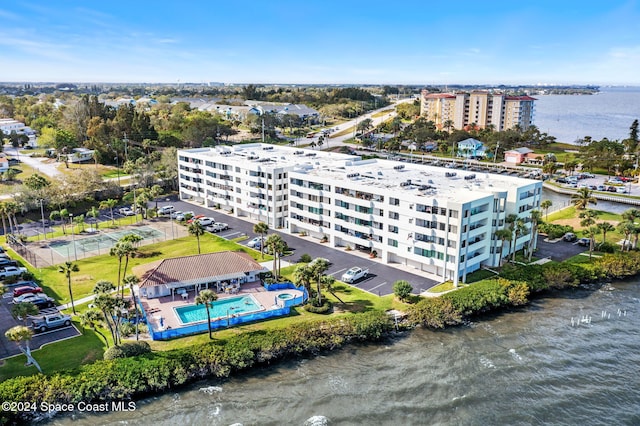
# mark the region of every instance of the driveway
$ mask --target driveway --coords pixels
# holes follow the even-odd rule
[[[415,293],[423,292],[439,283],[426,277],[387,265],[378,259],[369,259],[366,254],[354,252],[347,252],[342,249],[332,248],[328,245],[317,242],[310,237],[302,237],[271,230],[268,232],[279,234],[294,251],[292,255],[282,259],[293,263],[297,262],[304,253],[308,254],[313,258],[323,257],[333,262],[327,273],[339,279],[344,272],[354,266],[369,268],[369,276],[353,284],[353,286],[380,296],[388,295],[393,293],[393,282],[400,280],[406,280],[412,285]],[[248,242],[250,238],[258,235],[253,232],[254,223],[237,218],[218,210],[211,210],[199,205],[178,200],[177,196],[172,196],[159,202],[159,206],[173,205],[176,210],[190,211],[212,217],[217,221],[229,224],[231,229],[215,234],[223,238],[232,239],[244,236],[251,237],[240,244]]]

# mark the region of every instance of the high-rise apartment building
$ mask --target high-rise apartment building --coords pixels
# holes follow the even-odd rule
[[[357,156],[261,144],[242,145],[182,150],[178,152],[180,198],[203,202],[208,207],[216,207],[232,211],[234,215],[268,223],[271,228],[278,228],[291,233],[304,232],[317,239],[326,238],[331,246],[373,252],[386,263],[400,263],[456,283],[483,265],[496,267],[513,246],[518,250],[528,245],[530,240],[530,211],[539,207],[542,185],[540,181],[377,159],[363,160]],[[507,227],[506,218],[511,213],[521,219],[527,231],[518,233],[514,244],[495,237],[495,231]]]
[[[524,130],[533,125],[534,111],[534,103],[536,99],[529,96],[511,96],[481,91],[454,94],[446,93],[430,93],[423,89],[421,97],[421,115],[432,121],[440,128],[448,130],[455,129],[462,129],[469,125],[474,124],[480,128],[491,126],[497,131],[513,128],[517,126]]]

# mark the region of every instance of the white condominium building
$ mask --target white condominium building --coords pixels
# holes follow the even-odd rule
[[[464,171],[384,160],[362,160],[356,156],[260,144],[182,150],[178,152],[180,197],[206,203],[207,207],[218,207],[233,211],[234,215],[267,222],[273,228],[281,228],[291,233],[305,232],[316,239],[326,237],[331,246],[373,252],[386,263],[400,263],[457,283],[482,265],[497,266],[510,250],[510,243],[494,237],[495,231],[510,226],[504,221],[511,213],[522,219],[526,230],[518,232],[514,247],[517,251],[530,243],[530,211],[539,207],[542,185],[539,181],[506,176]]]
[[[423,90],[421,97],[421,115],[434,122],[439,128],[448,130],[455,129],[463,129],[467,126],[474,124],[480,128],[491,126],[497,131],[513,128],[517,126],[525,130],[533,124],[534,114],[534,103],[536,99],[529,96],[509,96],[504,94],[481,91],[474,91],[470,93],[433,93]]]

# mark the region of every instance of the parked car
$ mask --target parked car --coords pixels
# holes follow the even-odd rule
[[[27,272],[27,269],[24,267],[10,266],[8,266],[0,270],[0,279],[4,280],[6,278],[12,276],[17,276],[22,275],[22,274]]]
[[[617,187],[616,190],[617,193],[626,193],[627,191],[628,190],[624,187]]]
[[[589,246],[591,241],[589,238],[580,238],[577,243],[578,245],[585,246]]]
[[[186,212],[178,212],[180,213],[176,214],[175,219],[178,221],[183,221],[189,218],[194,216],[194,212],[192,211],[188,211]]]
[[[577,236],[573,233],[572,232],[568,232],[563,236],[563,240],[569,242],[573,242],[577,240]]]
[[[71,326],[71,316],[60,313],[55,314],[46,315],[43,317],[38,319],[34,319],[32,323],[32,328],[41,332],[65,326]]]
[[[18,266],[18,265],[17,261],[13,260],[9,259],[11,258],[6,258],[2,257],[4,258],[0,258],[0,268],[8,266]]]
[[[127,207],[123,207],[118,210],[119,213],[124,216],[133,216],[135,215],[134,211],[131,208]]]
[[[206,227],[207,232],[212,232],[214,233],[222,231],[227,230],[229,227],[227,223],[216,222],[211,225]]]
[[[175,211],[175,210],[174,206],[170,205],[166,205],[168,206],[163,206],[158,209],[158,215],[161,216],[167,215],[170,214]]]
[[[341,280],[346,283],[352,283],[360,279],[368,276],[369,270],[358,267],[353,267],[347,271],[342,275]]]
[[[14,298],[26,293],[43,293],[43,291],[41,287],[35,286],[37,287],[25,286],[18,286],[20,287],[15,287],[13,291],[13,296]]]
[[[262,242],[262,238],[260,237],[255,237],[247,243],[247,247],[253,248],[256,249],[260,249]]]
[[[556,181],[557,183],[561,183],[564,184],[568,183],[568,180],[564,178],[557,178]]]
[[[617,192],[617,191],[616,187],[612,186],[608,186],[606,190],[609,192]]]
[[[189,218],[188,217],[187,223],[193,223],[194,221],[198,221],[200,219],[204,218],[205,216],[201,214],[193,216]]]
[[[201,226],[206,227],[214,224],[215,222],[214,218],[210,217],[203,217],[196,220],[198,221],[198,222]]]
[[[170,216],[172,219],[176,219],[178,215],[182,215],[185,213],[182,211],[173,211],[170,215]]]
[[[599,191],[606,191],[606,186],[602,185],[598,185],[596,189]]]
[[[55,303],[54,299],[42,293],[36,294],[30,293],[26,293],[13,299],[13,304],[20,303],[32,303],[39,307],[53,307]]]

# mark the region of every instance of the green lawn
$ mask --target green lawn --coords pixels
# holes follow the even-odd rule
[[[572,206],[566,208],[549,214],[547,222],[552,222],[556,221],[561,220],[571,219],[579,217],[579,212]],[[600,213],[599,214],[596,221],[619,221],[623,219],[620,214],[613,213],[596,209],[597,205],[590,205],[590,210],[594,210]]]
[[[1,181],[0,184],[0,195],[13,194],[17,191],[20,191],[20,187],[23,181],[29,177],[39,172],[35,169],[28,165],[24,163],[19,164],[10,168],[19,172],[15,177],[13,181],[9,182]]]
[[[103,358],[104,349],[104,342],[96,333],[91,330],[85,330],[81,336],[47,345],[40,349],[32,351],[33,356],[40,365],[44,373],[49,374],[61,370],[73,369],[83,364],[87,364]],[[26,375],[31,375],[37,373],[36,367],[31,366],[25,367],[26,357],[22,354],[5,360],[0,367],[0,382],[12,377]],[[76,319],[74,323],[79,330],[83,331]]]

